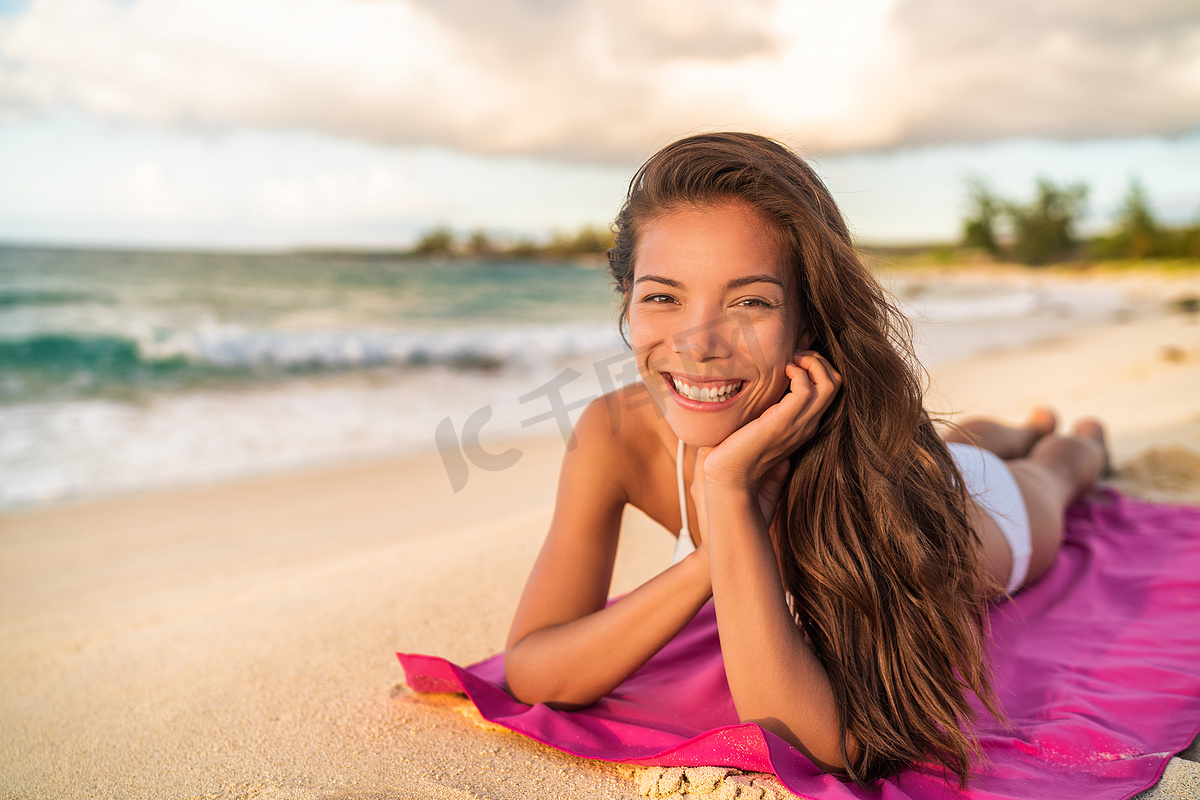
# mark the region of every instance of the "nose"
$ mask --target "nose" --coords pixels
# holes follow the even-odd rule
[[[672,335],[672,348],[681,358],[698,363],[732,356],[733,350],[731,339],[733,323],[724,313],[708,313],[690,315],[685,321],[686,327]]]

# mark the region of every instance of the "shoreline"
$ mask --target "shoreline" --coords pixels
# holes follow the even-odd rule
[[[942,370],[959,371],[959,365],[990,361],[1007,354],[1033,352],[1062,341],[1080,337],[1105,336],[1116,326],[1145,323],[1146,319],[1176,318],[1200,321],[1195,305],[1200,302],[1200,269],[1174,272],[1142,266],[1134,269],[1105,271],[1053,267],[1037,268],[998,263],[944,265],[933,263],[915,265],[907,262],[879,270],[890,284],[911,291],[918,300],[942,278],[951,277],[958,285],[967,284],[1019,286],[1041,289],[1073,285],[1112,287],[1123,292],[1132,305],[1057,331],[1043,320],[1037,323],[1044,329],[1032,335],[1004,333],[1019,322],[996,321],[988,324],[998,344],[964,355],[946,353],[942,363],[929,358],[928,348],[922,345],[921,324],[914,322],[917,345],[931,377]],[[141,485],[125,484],[89,491],[74,487],[64,494],[58,489],[46,499],[16,499],[0,507],[0,516],[37,509],[59,507],[105,499],[133,498],[146,493],[170,492],[195,487],[226,485],[286,475],[298,475],[426,457],[434,451],[434,427],[432,418],[423,441],[397,440],[390,451],[380,450],[299,456],[291,463],[214,467],[211,476],[184,474],[170,464],[171,476]],[[486,445],[498,451],[547,436],[553,425],[542,426],[523,437],[508,420],[499,441]],[[327,390],[355,377],[350,374],[318,376],[304,385],[315,390]],[[250,397],[286,391],[286,386],[243,386],[236,390]],[[1186,360],[1192,356],[1185,347],[1174,347],[1173,357]],[[956,331],[961,321],[933,325],[932,330],[945,325]],[[934,404],[932,394],[927,405],[935,412]],[[164,401],[171,401],[172,395],[163,395]]]
[[[425,652],[468,664],[502,649],[513,609],[550,519],[563,441],[554,435],[487,447],[517,447],[523,454],[513,467],[495,472],[472,469],[465,487],[455,494],[434,451],[0,512],[0,701],[6,728],[0,744],[0,786],[5,796],[340,797],[518,798],[567,794],[639,798],[628,768],[575,758],[481,723],[455,697],[415,696],[404,687],[394,651]],[[1032,404],[1048,402],[1060,410],[1065,425],[1084,412],[1107,416],[1120,489],[1141,494],[1164,488],[1165,467],[1146,461],[1148,452],[1185,453],[1171,502],[1200,501],[1200,324],[1191,315],[1164,313],[1115,323],[1016,350],[988,353],[931,370],[931,406],[1019,422]],[[673,540],[646,517],[631,511],[624,521],[613,593],[629,590],[669,563]],[[1194,794],[1200,764],[1176,758],[1149,798],[1174,800]]]

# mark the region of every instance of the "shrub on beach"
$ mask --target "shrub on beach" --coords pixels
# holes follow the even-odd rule
[[[1096,258],[1115,259],[1184,258],[1200,258],[1200,224],[1196,223],[1186,227],[1173,229],[1163,225],[1156,219],[1140,181],[1133,179],[1130,184],[1118,215],[1115,229],[1110,233],[1097,237],[1092,243],[1092,253]]]
[[[1039,265],[1064,260],[1075,253],[1078,243],[1075,234],[1075,225],[1082,213],[1088,189],[1082,184],[1059,186],[1044,178],[1038,180],[1037,195],[1031,204],[1006,203],[1004,209],[1012,229],[1011,255],[1016,260],[1024,264]]]
[[[999,255],[1000,249],[997,237],[997,227],[1003,203],[995,196],[980,178],[972,178],[969,182],[969,200],[971,207],[971,214],[964,222],[963,238],[962,243],[964,247],[980,249],[993,256]]]
[[[963,246],[981,249],[994,256],[1004,256],[1026,264],[1037,265],[1063,260],[1074,254],[1079,244],[1075,234],[1075,226],[1084,208],[1088,188],[1081,184],[1059,186],[1044,178],[1038,180],[1036,197],[1028,205],[1000,199],[977,177],[969,183],[971,214],[964,222]]]
[[[448,227],[440,226],[432,229],[421,235],[412,251],[415,255],[430,256],[447,256],[455,250],[455,242],[453,234]]]
[[[1000,198],[978,177],[968,181],[968,215],[964,221],[961,245],[994,256],[1032,265],[1055,263],[1078,257],[1106,260],[1129,259],[1200,259],[1200,222],[1181,228],[1168,228],[1157,221],[1141,182],[1133,179],[1110,232],[1082,241],[1076,236],[1076,226],[1084,211],[1088,188],[1082,184],[1057,185],[1045,178],[1038,179],[1036,196],[1030,203],[1023,204]]]

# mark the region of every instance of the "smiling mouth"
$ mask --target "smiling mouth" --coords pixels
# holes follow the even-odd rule
[[[684,398],[703,403],[719,403],[730,399],[738,394],[745,386],[745,381],[740,380],[706,383],[702,385],[693,385],[669,373],[663,373],[669,384],[673,386],[677,394]]]

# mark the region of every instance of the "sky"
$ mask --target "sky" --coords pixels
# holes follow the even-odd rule
[[[1132,179],[1141,180],[1159,217],[1180,224],[1200,219],[1200,6],[1193,0],[738,0],[0,0],[0,242],[87,246],[207,248],[402,247],[436,224],[514,237],[609,223],[637,166],[660,146],[689,133],[721,129],[751,130],[776,138],[812,159],[861,240],[878,243],[950,241],[960,234],[968,179],[981,178],[1002,196],[1026,201],[1038,177],[1089,185],[1088,229],[1109,225]]]

